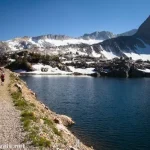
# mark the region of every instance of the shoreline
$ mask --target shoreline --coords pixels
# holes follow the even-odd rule
[[[11,88],[13,87],[16,90],[21,92],[24,99],[26,101],[31,104],[35,106],[37,110],[36,110],[32,112],[35,113],[35,117],[36,116],[38,112],[40,115],[40,119],[38,118],[39,116],[37,118],[39,119],[39,123],[33,123],[38,125],[35,126],[39,126],[41,129],[41,124],[44,124],[42,119],[41,118],[45,117],[45,116],[51,120],[55,126],[55,127],[58,131],[59,134],[61,134],[61,138],[57,135],[53,135],[55,138],[57,142],[52,142],[53,140],[50,142],[54,144],[51,144],[51,145],[52,147],[49,149],[55,149],[57,147],[64,150],[70,148],[68,149],[81,150],[79,149],[86,150],[90,150],[94,149],[91,147],[91,148],[84,145],[82,142],[77,146],[78,141],[81,141],[66,127],[74,124],[73,120],[69,117],[65,115],[61,115],[54,112],[50,110],[47,106],[37,99],[36,94],[28,88],[26,83],[21,79],[19,78],[17,73],[10,72],[11,75],[12,73],[15,83],[12,83]],[[59,142],[60,138],[63,142]],[[10,90],[12,94],[12,89],[10,89]],[[52,145],[55,145],[55,148],[53,147]],[[48,139],[48,134],[46,138]],[[62,140],[66,139],[65,140],[65,141]],[[46,148],[47,150],[47,147]]]

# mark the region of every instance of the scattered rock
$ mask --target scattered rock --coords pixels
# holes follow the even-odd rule
[[[66,65],[59,63],[58,63],[57,67],[61,70],[69,72],[71,72],[71,71]]]
[[[61,119],[63,125],[67,126],[75,124],[75,122],[69,117],[65,115],[60,115],[60,119]]]
[[[71,147],[70,146],[70,150],[79,150],[77,148]]]
[[[82,75],[82,73],[74,72],[73,75]]]
[[[50,109],[46,106],[45,105],[45,109],[49,110]]]
[[[35,96],[37,95],[32,91],[31,90],[31,94]]]
[[[40,123],[43,124],[44,124],[44,120],[42,119],[40,119]]]
[[[58,118],[54,118],[54,122],[57,124],[60,124],[60,120]]]
[[[22,94],[22,86],[20,84],[16,83],[15,85]]]
[[[95,77],[100,77],[100,74],[96,72],[89,75]]]

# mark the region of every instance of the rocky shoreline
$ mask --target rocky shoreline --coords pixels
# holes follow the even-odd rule
[[[132,59],[126,58],[115,58],[111,60],[96,60],[95,58],[93,62],[91,59],[92,58],[84,58],[84,59],[79,57],[76,61],[77,62],[70,62],[65,64],[68,66],[73,66],[76,68],[94,68],[95,73],[90,74],[91,76],[98,77],[117,77],[128,78],[145,77],[150,77],[150,61],[144,61],[140,60],[134,61]],[[89,63],[86,62],[88,61]],[[76,74],[79,75],[81,74]]]
[[[10,90],[10,92],[13,98],[15,97],[14,104],[21,112],[21,118],[24,129],[27,134],[25,141],[27,146],[31,144],[32,145],[33,145],[35,149],[39,149],[42,148],[45,150],[54,150],[58,149],[63,150],[91,150],[94,149],[86,146],[81,142],[79,142],[79,139],[75,136],[68,130],[67,126],[74,124],[73,120],[69,117],[65,115],[60,115],[53,112],[44,104],[38,100],[35,93],[28,88],[25,82],[20,79],[16,73],[9,72],[11,77]],[[38,141],[36,138],[32,137],[32,134],[36,134],[34,135],[42,141]],[[18,102],[17,99],[16,101],[18,93],[21,96]],[[26,118],[24,117],[28,114],[27,119],[29,120],[25,120]],[[44,142],[46,141],[47,143]]]
[[[95,69],[101,76],[114,77],[132,78],[141,77],[150,77],[150,62],[146,62],[139,60],[140,61],[135,61],[124,59],[116,59],[109,61],[109,62],[102,65],[96,66],[96,69]]]

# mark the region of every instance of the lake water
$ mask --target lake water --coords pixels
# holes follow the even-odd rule
[[[83,139],[81,140],[88,145],[92,145],[96,150],[150,150],[150,79],[146,78],[140,79],[129,79],[107,78],[80,77],[79,77],[67,76],[27,76],[21,78],[26,81],[29,87],[30,88],[37,93],[39,99],[48,106],[52,110],[56,112],[61,114],[65,114],[73,118],[76,123],[71,129],[79,139]]]

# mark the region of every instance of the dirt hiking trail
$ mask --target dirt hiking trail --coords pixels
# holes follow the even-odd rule
[[[3,87],[0,82],[0,149],[14,149],[21,149],[21,147],[19,148],[19,147],[17,148],[17,144],[18,146],[22,145],[22,142],[24,138],[23,132],[22,131],[23,129],[21,125],[20,118],[20,112],[16,110],[13,104],[13,102],[10,94],[8,88],[10,80],[9,75],[9,71],[5,70],[5,81]],[[8,147],[9,144],[9,148]],[[3,145],[3,148],[2,147]],[[12,145],[12,148],[11,147]]]

